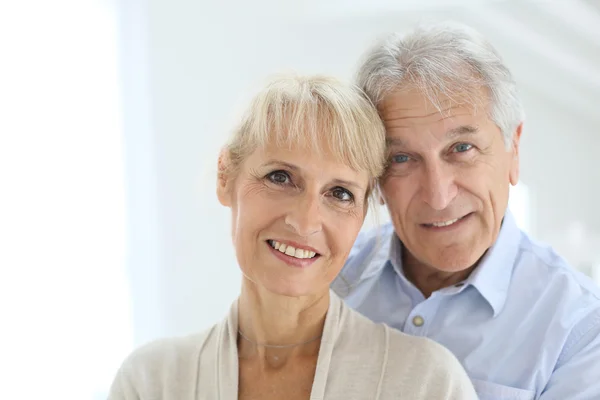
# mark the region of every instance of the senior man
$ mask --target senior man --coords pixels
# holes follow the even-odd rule
[[[509,186],[517,183],[519,175],[519,145],[523,127],[523,109],[511,73],[493,47],[480,35],[468,27],[445,24],[416,29],[405,35],[394,35],[370,49],[358,72],[358,82],[378,108],[386,127],[389,146],[389,164],[380,184],[381,201],[387,205],[392,223],[360,235],[342,272],[332,287],[348,304],[376,322],[383,322],[408,334],[426,336],[446,346],[457,356],[469,374],[482,400],[513,400],[600,400],[600,290],[593,282],[572,268],[549,247],[536,242],[519,229],[508,208]]]

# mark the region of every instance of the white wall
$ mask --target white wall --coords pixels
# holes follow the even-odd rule
[[[129,309],[129,291],[125,271],[125,198],[117,42],[117,6],[112,0],[28,0],[16,2],[0,2],[0,314],[0,399],[89,399],[103,392],[112,378],[114,365],[132,345]]]
[[[594,84],[586,86],[580,75],[569,73],[561,63],[549,63],[542,47],[520,48],[519,41],[477,16],[475,11],[435,8],[428,14],[421,10],[398,12],[344,15],[343,11],[317,15],[293,2],[203,2],[180,0],[152,1],[136,4],[145,13],[146,37],[138,43],[148,53],[136,62],[149,64],[147,89],[129,88],[129,102],[148,102],[149,123],[141,117],[127,126],[130,178],[150,181],[145,187],[134,181],[129,185],[131,234],[145,236],[148,242],[134,241],[130,246],[130,266],[135,296],[134,312],[139,321],[136,334],[137,344],[160,335],[180,334],[203,329],[222,318],[239,291],[240,276],[230,244],[228,212],[218,204],[214,194],[214,178],[216,158],[240,99],[258,80],[272,72],[290,68],[305,72],[322,72],[350,78],[359,56],[378,34],[393,30],[404,29],[428,15],[445,15],[468,21],[496,41],[520,81],[528,116],[523,140],[522,175],[533,199],[532,230],[541,238],[551,238],[554,231],[562,232],[572,220],[585,220],[588,228],[600,232],[600,213],[595,205],[600,199],[600,168],[596,167],[595,150],[600,143],[596,133],[600,118],[589,111],[590,96],[597,95]],[[533,23],[542,35],[556,34],[551,17]],[[539,14],[536,8],[525,8],[514,13],[524,21]],[[595,44],[583,43],[581,53],[586,54]],[[592,54],[585,62],[598,66],[598,58]],[[137,153],[138,140],[143,149],[149,145],[149,153]],[[560,242],[564,239],[560,234],[552,240]],[[126,66],[131,76],[136,67]]]

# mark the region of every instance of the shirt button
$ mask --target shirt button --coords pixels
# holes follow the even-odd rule
[[[412,320],[413,324],[417,327],[421,327],[424,323],[424,319],[420,316],[415,316]]]

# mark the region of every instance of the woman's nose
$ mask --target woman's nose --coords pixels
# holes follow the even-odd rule
[[[290,212],[287,213],[285,219],[286,224],[292,228],[299,236],[307,237],[319,232],[322,230],[322,218],[321,211],[320,196],[314,194],[306,193],[297,199],[296,203],[291,208]]]

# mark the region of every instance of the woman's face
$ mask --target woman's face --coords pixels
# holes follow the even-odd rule
[[[272,146],[255,151],[241,164],[234,177],[221,175],[218,186],[219,201],[232,209],[232,238],[239,264],[245,277],[258,286],[277,294],[298,297],[326,291],[342,267],[363,223],[367,208],[366,197],[369,181],[367,172],[358,172],[343,164],[335,161],[324,152],[320,157],[299,147],[293,151]],[[219,162],[227,163],[226,156]]]

